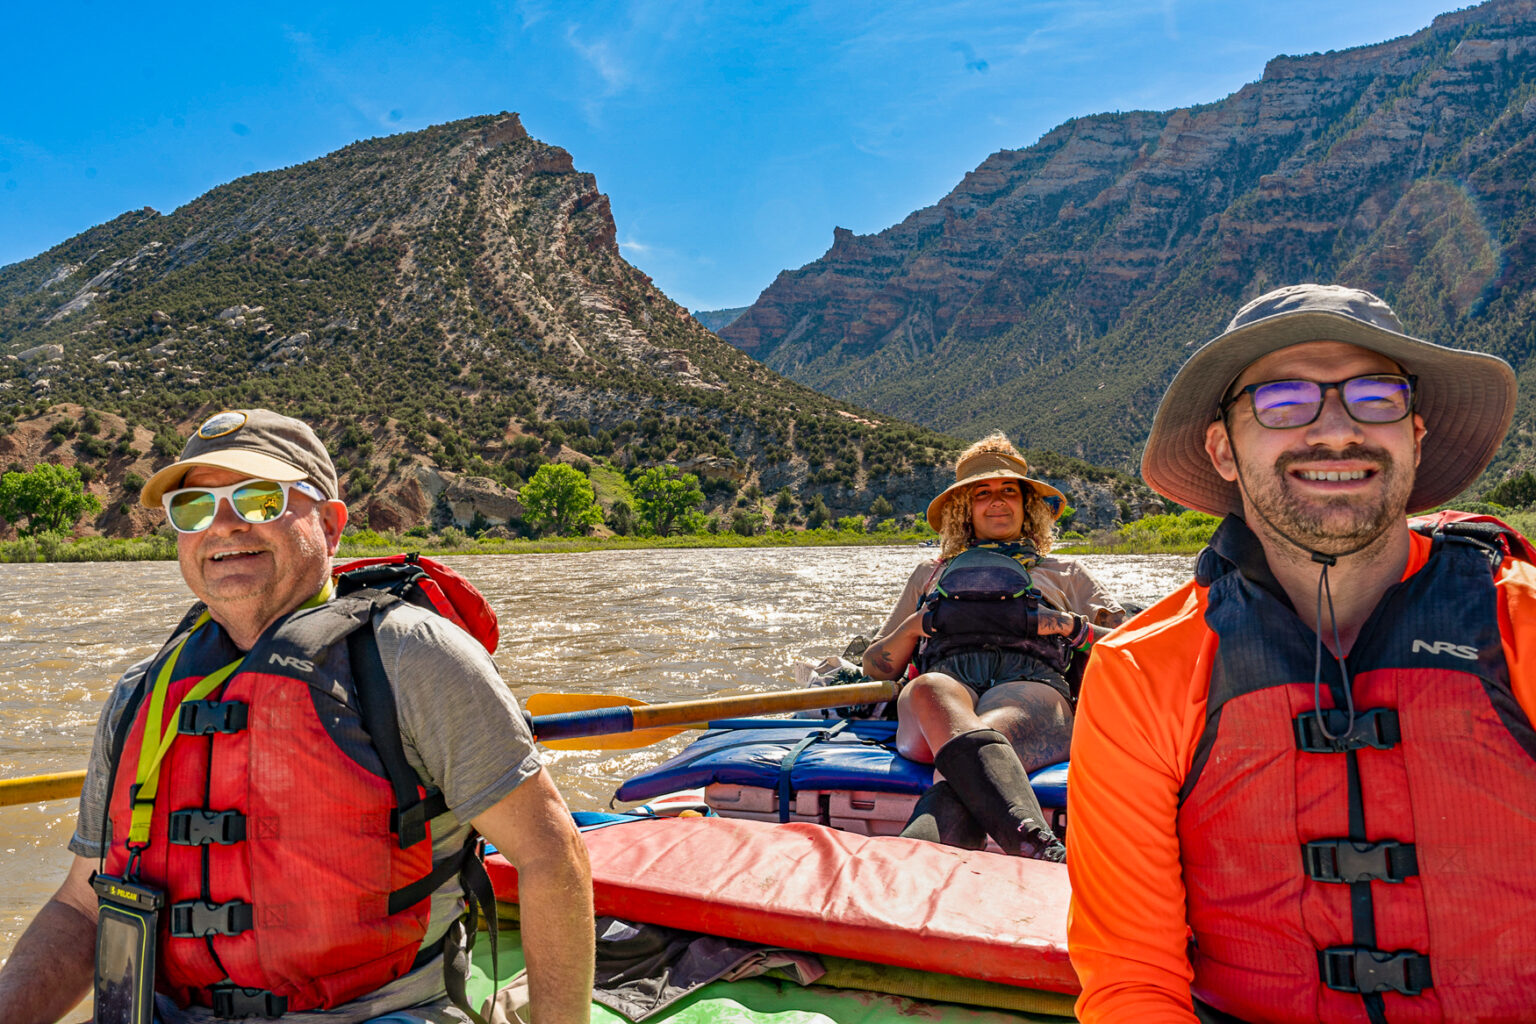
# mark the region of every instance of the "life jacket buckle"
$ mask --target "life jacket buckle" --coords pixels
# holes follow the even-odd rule
[[[211,999],[213,1014],[216,1018],[239,1019],[253,1017],[278,1018],[287,1012],[288,997],[279,996],[267,990],[243,988],[232,983],[220,983],[209,987],[208,991]]]
[[[173,844],[198,846],[207,844],[228,845],[246,840],[246,815],[234,810],[216,811],[200,808],[189,808],[171,812],[168,818],[168,841]]]
[[[1348,993],[1371,994],[1394,991],[1407,995],[1416,995],[1432,985],[1428,956],[1412,950],[1388,952],[1367,947],[1337,946],[1319,950],[1319,966],[1323,984],[1330,989]]]
[[[1390,749],[1401,740],[1401,732],[1397,711],[1391,708],[1356,709],[1352,724],[1347,709],[1325,708],[1299,714],[1294,720],[1294,730],[1299,751],[1315,753],[1338,753],[1361,748]],[[1325,723],[1332,739],[1322,729]],[[1325,721],[1318,721],[1321,713]]]
[[[227,734],[243,731],[248,724],[248,705],[243,701],[201,700],[183,703],[179,708],[177,731],[179,735],[211,735],[215,733]]]
[[[1321,839],[1302,844],[1305,873],[1314,881],[1329,883],[1352,883],[1373,880],[1398,884],[1407,878],[1419,874],[1415,846],[1394,840],[1386,840],[1370,843],[1358,843],[1348,839]]]
[[[220,904],[199,900],[187,900],[171,905],[170,936],[180,938],[200,938],[216,935],[235,935],[253,928],[254,918],[252,904],[237,900]]]

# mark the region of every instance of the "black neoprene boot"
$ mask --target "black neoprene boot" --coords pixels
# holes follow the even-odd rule
[[[947,781],[940,780],[924,792],[918,801],[909,820],[900,835],[970,850],[980,850],[986,846],[986,832],[971,814]]]
[[[971,814],[1007,854],[1061,863],[1065,858],[1065,848],[1046,824],[1023,765],[1006,737],[993,729],[981,729],[958,736],[946,743],[935,755],[935,765]]]

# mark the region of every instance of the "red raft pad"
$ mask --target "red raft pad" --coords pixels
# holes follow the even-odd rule
[[[718,817],[663,817],[597,828],[582,833],[590,852],[597,914],[837,956],[1069,994],[1081,991],[1067,954],[1068,877],[1065,866],[894,837],[864,836],[812,824],[776,824]],[[498,899],[517,901],[517,871],[497,853],[486,862]]]

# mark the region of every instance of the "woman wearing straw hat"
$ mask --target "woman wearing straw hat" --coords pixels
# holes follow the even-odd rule
[[[913,675],[899,696],[897,748],[904,757],[935,765],[943,779],[923,795],[903,835],[980,849],[990,834],[1007,853],[1060,861],[1065,851],[1044,820],[1025,772],[1066,759],[1071,736],[1072,696],[1066,675],[1074,658],[1126,615],[1122,607],[1075,561],[1048,557],[1055,525],[1066,504],[1062,492],[1028,475],[1028,464],[1002,433],[996,433],[970,446],[957,461],[954,483],[931,502],[926,517],[943,538],[939,559],[917,567],[891,615],[863,656],[863,671],[876,678],[896,678],[910,669]]]

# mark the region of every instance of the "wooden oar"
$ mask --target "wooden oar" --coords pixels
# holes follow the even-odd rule
[[[879,702],[893,698],[896,688],[895,682],[872,682],[695,700],[653,705],[620,695],[540,693],[529,697],[527,704],[536,738],[553,749],[636,749],[712,720]],[[85,771],[79,770],[0,781],[0,807],[74,797],[80,793]]]
[[[894,681],[860,683],[704,699],[653,705],[618,695],[542,693],[530,696],[525,704],[533,716],[535,739],[553,749],[632,749],[656,742],[690,727],[705,725],[712,720],[881,702],[891,699],[897,690]]]
[[[548,716],[622,706],[635,707],[647,706],[646,701],[615,694],[590,694],[541,692],[531,695],[524,703],[525,711],[533,717],[534,727],[538,730],[540,719]],[[631,732],[592,736],[580,739],[545,741],[545,745],[553,749],[613,750],[638,749],[678,734],[692,726],[680,726],[669,728],[639,729]]]
[[[6,806],[74,797],[79,795],[85,774],[84,769],[37,776],[0,780],[0,806]]]

